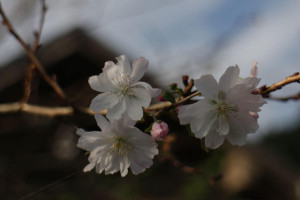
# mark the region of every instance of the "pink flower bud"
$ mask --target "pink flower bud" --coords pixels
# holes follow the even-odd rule
[[[159,95],[158,98],[159,101],[167,101],[161,96],[163,95]]]
[[[259,117],[260,116],[256,113],[251,111],[249,111],[249,113],[253,118],[258,119]]]
[[[256,89],[252,91],[251,94],[255,95],[259,94],[258,90]]]
[[[163,121],[156,121],[158,122],[154,122],[152,126],[151,134],[152,138],[156,139],[154,140],[158,140],[162,141],[163,139],[167,134],[169,130],[168,129],[168,124]]]
[[[257,63],[258,64],[255,60],[255,62],[253,62],[250,75],[248,76],[251,77],[257,77],[258,71]]]
[[[176,112],[178,115],[181,105],[178,105],[176,108]]]

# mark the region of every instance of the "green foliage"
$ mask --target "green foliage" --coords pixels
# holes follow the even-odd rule
[[[194,137],[195,135],[192,131],[190,125],[188,124],[189,125],[185,125],[185,127],[189,135]]]
[[[201,148],[207,153],[211,152],[210,151],[210,149],[205,146],[205,139],[203,139],[205,138],[201,139]]]
[[[163,99],[171,102],[171,103],[175,103],[175,98],[172,93],[171,93],[167,91],[163,91],[162,93],[162,97]]]
[[[203,171],[206,175],[212,176],[216,176],[216,175],[220,174],[221,168],[221,164],[225,155],[227,152],[225,148],[221,148],[217,149],[212,151],[211,150],[209,155],[206,159],[205,162],[203,162],[201,166]]]
[[[178,84],[174,83],[169,85],[171,91],[172,90],[176,90],[177,89],[177,85]]]
[[[182,199],[189,200],[204,200],[209,199],[210,190],[210,186],[207,181],[202,178],[201,176],[197,175],[193,175],[189,177],[188,177],[185,182],[187,183],[182,187]]]
[[[149,127],[144,130],[145,133],[150,133],[151,132],[153,123],[151,123]]]
[[[182,88],[178,88],[177,84],[176,83],[172,83],[174,84],[169,85],[171,91],[172,89],[173,93],[180,95],[178,96],[183,96],[184,94],[184,92]]]

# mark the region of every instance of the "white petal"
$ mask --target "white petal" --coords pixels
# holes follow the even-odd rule
[[[133,62],[132,67],[132,71],[131,76],[133,79],[133,83],[135,83],[140,80],[143,76],[148,67],[148,60],[147,60],[143,57],[141,57],[137,59]]]
[[[116,105],[119,101],[119,99],[120,97],[114,93],[106,92],[107,93],[102,93],[96,96],[92,101],[90,105],[90,107],[93,111],[97,112],[102,111],[102,110],[111,108]]]
[[[244,79],[239,81],[239,84],[242,84],[249,87],[253,90],[256,88],[259,83],[261,79],[260,78],[252,77],[248,77]]]
[[[211,111],[207,111],[209,112],[205,112],[205,114],[201,116],[203,117],[199,119],[198,118],[193,120],[190,125],[191,127],[192,132],[196,133],[195,134],[195,137],[200,138],[202,138],[208,135],[212,128],[216,120],[216,116],[215,112]]]
[[[150,167],[153,163],[152,159],[154,158],[152,157],[146,157],[145,152],[142,152],[144,154],[141,154],[141,152],[139,152],[132,153],[131,151],[131,154],[129,158],[131,160],[131,164],[130,167],[133,174],[138,174],[145,171],[146,168]]]
[[[93,76],[89,77],[89,81],[88,79],[89,84],[92,89],[100,92],[104,92],[115,91],[115,88],[113,84],[107,79],[106,74],[102,73],[98,76]]]
[[[133,101],[137,104],[146,108],[150,105],[151,99],[151,97],[149,93],[146,89],[142,88],[133,88],[133,96],[126,97],[129,99],[132,101]]]
[[[137,104],[146,108],[150,105],[151,101],[151,97],[150,92],[143,88],[134,88],[133,90],[134,96],[134,100]]]
[[[98,173],[102,173],[105,169],[106,168],[105,159],[108,155],[107,153],[106,156],[103,156],[98,159],[96,166],[96,170]]]
[[[192,104],[180,106],[179,108],[178,115],[179,121],[181,125],[186,124],[190,124],[197,115],[197,114],[202,112],[203,104],[201,103],[205,100],[202,99],[197,102]]]
[[[156,97],[160,95],[162,91],[162,90],[158,88],[154,88],[149,90],[151,97]]]
[[[130,141],[128,138],[128,144],[131,144],[129,145],[134,146],[133,153],[133,154],[137,155],[141,155],[141,157],[145,157],[152,158],[156,155],[158,154],[157,143],[148,135],[139,131],[138,134],[148,136],[145,138],[132,138]]]
[[[215,149],[222,145],[224,141],[225,137],[226,136],[220,135],[216,132],[218,131],[212,130],[205,138],[205,146],[211,149]]]
[[[244,128],[241,123],[236,119],[238,118],[233,117],[229,117],[230,128],[230,132],[229,133],[226,137],[229,142],[234,145],[238,145],[241,146],[245,144],[246,142],[246,137],[247,135]]]
[[[122,177],[125,177],[128,173],[128,169],[130,165],[130,161],[129,161],[128,157],[123,157],[122,159],[121,157],[120,168],[120,173]]]
[[[245,111],[243,112],[237,112],[236,115],[237,120],[242,124],[247,134],[248,133],[254,133],[258,130],[259,126],[257,122],[257,118],[256,120],[253,116],[251,116],[249,112]]]
[[[216,121],[216,131],[221,135],[227,135],[229,131],[230,128],[228,120],[223,118],[224,117],[218,117]]]
[[[96,164],[99,159],[99,155],[97,154],[101,151],[98,150],[101,148],[96,147],[90,154],[88,159],[90,163],[94,163],[96,166]]]
[[[129,127],[134,127],[134,126],[136,123],[136,121],[132,120],[125,112],[121,117],[121,119],[119,121],[121,122],[122,126]]]
[[[227,69],[221,77],[219,81],[219,85],[221,90],[224,92],[226,92],[232,87],[236,84],[239,78],[239,75],[240,71],[238,66],[237,65],[233,67],[233,66],[227,68]]]
[[[109,108],[106,116],[109,120],[111,122],[115,120],[120,119],[122,114],[124,113],[126,109],[125,100],[121,100],[123,101],[118,102],[115,106],[110,109]]]
[[[142,107],[135,102],[135,101],[128,98],[125,98],[126,104],[126,111],[129,117],[133,120],[140,120],[143,116],[143,111]]]
[[[120,72],[124,74],[129,75],[132,73],[132,68],[131,68],[129,60],[127,56],[123,55],[120,56],[116,58],[118,62],[117,64],[120,68]]]
[[[131,170],[134,175],[136,175],[145,171],[146,168],[140,164],[134,161],[132,161],[130,167]]]
[[[97,124],[101,129],[102,130],[104,130],[111,125],[110,124],[108,121],[103,115],[99,114],[95,114],[95,117]]]
[[[218,84],[213,76],[209,74],[210,75],[202,75],[200,78],[195,80],[195,84],[196,88],[200,91],[205,98],[211,99],[215,99],[217,94],[218,94],[219,90],[219,88]]]
[[[89,163],[88,166],[87,164],[83,170],[84,172],[88,172],[92,170],[95,166],[95,163]]]
[[[100,150],[107,147],[106,146],[107,141],[104,139],[100,137],[99,136],[99,131],[98,133],[97,131],[98,135],[94,136],[90,135],[83,136],[79,138],[77,146],[82,149],[89,151],[94,152],[95,148],[97,148],[97,150]],[[95,131],[91,132],[88,133],[95,133],[97,132]]]
[[[226,99],[227,103],[237,104],[238,102],[243,101],[244,101],[245,97],[246,96],[251,94],[251,92],[253,89],[249,87],[246,87],[242,84],[238,84],[236,85],[230,89],[228,91],[226,94]]]
[[[246,95],[238,96],[230,96],[229,101],[231,102],[229,103],[235,104],[237,105],[239,110],[243,111],[247,111],[258,112],[262,109],[259,108],[267,102],[262,98],[262,96],[261,95],[245,94]]]
[[[122,73],[120,72],[121,70],[119,66],[117,65],[111,65],[107,70],[107,78],[113,85],[118,86],[121,80]]]
[[[209,110],[212,109],[212,105],[208,101],[204,99],[201,99],[195,103],[187,105],[180,106],[179,108],[178,117],[180,121],[180,124],[188,124],[197,117],[202,118],[198,115],[201,115],[202,117],[202,113],[204,113]]]
[[[106,162],[105,175],[110,174],[111,174],[115,173],[119,171],[119,158],[116,154],[112,152],[113,153],[110,153],[106,159],[105,164]]]
[[[85,132],[86,131],[80,128],[76,128],[76,134],[79,134],[77,135],[82,136]]]
[[[249,77],[257,77],[258,71],[257,63],[258,64],[255,60],[255,62],[253,62],[251,70]]]
[[[133,87],[142,87],[149,91],[151,97],[155,97],[159,95],[160,95],[160,94],[162,90],[158,88],[152,88],[151,85],[145,82],[138,82],[134,84],[133,83]]]

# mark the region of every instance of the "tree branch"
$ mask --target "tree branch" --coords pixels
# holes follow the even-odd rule
[[[35,55],[40,46],[40,39],[44,23],[45,19],[45,15],[47,10],[47,6],[46,5],[45,0],[41,0],[42,6],[41,13],[41,17],[39,23],[38,29],[34,32],[34,37],[35,37],[32,50]],[[24,96],[22,100],[22,102],[26,103],[29,99],[31,94],[31,88],[32,80],[34,75],[35,65],[31,62],[28,67],[24,83]]]
[[[18,102],[12,102],[14,103],[0,104],[0,113],[4,114],[5,113],[25,112],[27,113],[41,115],[49,117],[64,116],[69,116],[74,115],[75,111],[74,107],[69,106],[65,107],[49,107],[34,105],[26,103]],[[75,109],[79,111],[79,112],[91,115],[97,114],[88,108],[79,108],[81,107]],[[105,115],[108,112],[105,110],[98,113]]]
[[[36,57],[34,53],[28,46],[16,31],[9,20],[8,19],[2,7],[1,2],[0,3],[0,15],[2,16],[3,20],[3,24],[7,27],[8,31],[12,34],[21,45],[24,49],[26,53],[41,75],[44,80],[48,83],[61,98],[69,103],[71,103],[71,100],[67,98],[67,97],[63,91],[60,87],[55,80],[51,79],[49,75],[46,72]]]
[[[274,97],[272,96],[264,97],[272,100],[282,101],[295,100],[296,100],[300,99],[300,92],[296,94],[291,96],[285,97]]]
[[[298,84],[300,80],[300,76],[299,72],[297,72],[292,75],[287,77],[283,80],[271,85],[272,86],[267,87],[266,85],[261,86],[258,90],[258,93],[262,95],[263,97],[268,98],[268,97],[270,93],[280,89],[282,89],[282,87],[288,84],[290,84],[294,82],[298,82]]]
[[[46,116],[51,117],[66,115],[74,115],[74,107],[46,107],[35,105],[29,104],[22,102],[16,102],[14,103],[0,104],[0,113],[7,113],[20,112],[20,111],[29,113],[33,114],[37,114]],[[287,97],[276,98],[274,97],[270,97],[268,94],[279,89],[288,84],[295,82],[299,82],[300,76],[298,73],[293,74],[293,75],[288,77],[284,80],[277,83],[273,84],[269,87],[265,86],[261,86],[258,90],[258,94],[261,94],[264,98],[268,98],[276,100],[285,101],[292,99],[300,99],[300,93],[293,96]],[[201,94],[198,90],[192,94],[186,97],[179,101],[172,104],[171,102],[162,102],[149,106],[145,111],[154,111],[166,109],[167,110],[175,107],[186,102],[192,98],[196,96]],[[88,108],[75,108],[83,113],[92,114],[96,114]],[[106,116],[107,110],[99,112]]]
[[[183,172],[185,173],[192,174],[197,174],[201,176],[206,180],[212,185],[214,185],[216,181],[220,180],[222,177],[222,175],[220,174],[212,177],[205,174],[203,172],[200,166],[196,167],[192,167],[185,165],[176,159],[176,158],[172,153],[171,151],[172,147],[172,142],[173,144],[176,140],[176,136],[174,135],[168,135],[164,140],[162,145],[161,148],[161,153],[158,157],[158,161],[161,163],[167,163],[177,168]]]

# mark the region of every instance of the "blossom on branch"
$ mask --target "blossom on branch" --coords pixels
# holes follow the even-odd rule
[[[115,120],[111,123],[105,119],[102,115],[96,113],[95,118],[102,131],[98,131],[86,132],[82,129],[78,129],[77,132],[80,136],[77,146],[90,152],[89,158],[88,159],[90,163],[84,168],[84,172],[90,171],[95,167],[97,173],[101,174],[104,170],[106,174],[113,174],[119,171],[122,177],[126,176],[128,172],[129,166],[134,175],[144,172],[146,168],[150,167],[153,163],[152,158],[158,154],[157,143],[147,134],[134,127],[136,121],[132,121],[128,116],[122,116],[119,120]]]
[[[205,146],[209,148],[214,149],[220,146],[224,142],[225,138],[234,145],[245,145],[247,134],[256,132],[259,127],[257,121],[257,117],[252,116],[260,111],[261,106],[266,103],[263,99],[261,95],[255,95],[251,93],[257,86],[260,80],[260,79],[254,76],[239,80],[239,68],[237,65],[233,67],[229,67],[221,77],[218,84],[212,75],[204,75],[195,81],[196,88],[200,91],[204,98],[193,104],[180,106],[178,116],[181,124],[190,124],[191,129],[197,138],[205,138]]]
[[[111,122],[116,119],[120,119],[122,114],[126,112],[132,120],[140,120],[143,115],[143,111],[142,107],[147,108],[150,104],[151,98],[159,95],[161,91],[160,89],[154,89],[147,83],[143,82],[139,82],[146,70],[148,66],[148,60],[142,57],[135,60],[131,66],[127,57],[123,55],[116,58],[117,62],[116,64],[111,61],[106,62],[102,73],[97,76],[93,76],[89,78],[89,83],[91,88],[102,93],[95,97],[92,101],[90,107],[93,111],[98,112],[108,108],[107,117]]]

